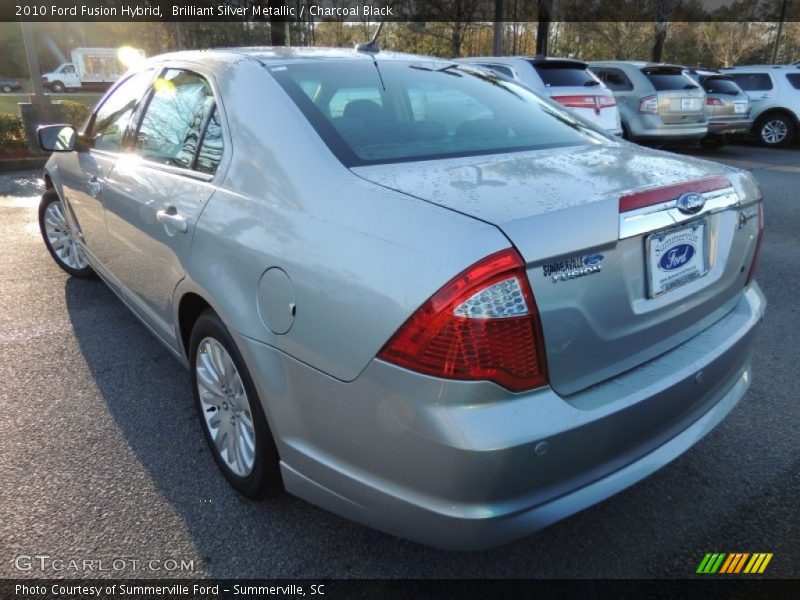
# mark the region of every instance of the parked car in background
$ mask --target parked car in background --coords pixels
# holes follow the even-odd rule
[[[533,57],[514,56],[510,57],[474,57],[456,60],[490,69],[499,74],[523,83],[537,92],[545,95],[592,123],[615,135],[622,135],[621,122],[614,95],[588,68],[587,63],[577,60],[547,57]]]
[[[589,67],[614,93],[622,122],[623,134],[629,140],[666,144],[671,143],[697,142],[706,137],[708,130],[705,108],[705,91],[685,73],[683,67],[672,65],[633,61],[596,61],[589,63]]]
[[[800,130],[800,66],[792,65],[753,65],[728,68],[720,70],[732,78],[747,95],[751,102],[751,116],[753,120],[752,132],[764,146],[786,146],[795,141]]]
[[[425,57],[333,49],[291,47],[183,52],[159,56],[132,70],[101,101],[79,133],[64,124],[39,128],[41,147],[50,152],[38,215],[44,243],[58,266],[76,277],[100,276],[189,371],[191,393],[212,455],[230,484],[247,497],[262,498],[282,489],[352,519],[427,544],[464,550],[488,547],[518,538],[603,500],[645,478],[692,447],[739,403],[752,381],[751,345],[767,304],[754,278],[762,232],[762,195],[752,175],[740,169],[623,143],[511,79],[487,76],[484,69]]]
[[[61,64],[56,70],[42,74],[42,82],[44,87],[54,93],[69,91],[87,90],[104,91],[126,71],[133,60],[144,60],[144,51],[126,47],[122,50],[115,48],[75,48],[71,54],[72,62]]]
[[[719,71],[694,67],[690,67],[686,69],[687,74],[700,84],[706,93],[706,113],[708,124],[708,135],[700,143],[707,147],[717,147],[723,144],[728,137],[750,133],[754,121],[750,115],[750,103],[749,98],[735,82],[730,75],[722,74]]]
[[[10,92],[18,91],[22,89],[22,85],[21,81],[17,79],[0,76],[0,90],[4,93],[12,93]]]

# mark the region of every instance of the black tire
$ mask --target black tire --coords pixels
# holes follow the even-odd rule
[[[283,489],[279,465],[279,456],[252,379],[241,355],[231,335],[216,313],[209,309],[203,312],[198,318],[192,330],[189,345],[189,366],[191,386],[195,404],[205,437],[215,461],[229,483],[241,494],[252,499],[261,499],[275,495]],[[197,377],[197,355],[200,344],[204,339],[209,337],[221,344],[229,354],[240,377],[249,402],[255,433],[255,457],[252,469],[248,476],[242,477],[233,472],[217,449],[203,412],[203,406],[200,399]]]
[[[62,259],[56,252],[51,243],[46,232],[45,223],[46,212],[49,206],[56,202],[61,203],[60,197],[54,189],[48,189],[42,196],[39,207],[38,216],[40,231],[45,244],[51,256],[58,266],[63,270],[74,277],[87,279],[96,277],[95,273],[91,267],[87,265],[85,268],[75,268],[65,263]],[[61,208],[62,212],[65,210],[62,203]]]
[[[53,93],[63,93],[65,89],[65,88],[64,84],[60,81],[56,81],[49,84],[49,88],[52,94]]]
[[[12,90],[11,86],[7,85],[5,85],[2,87],[2,91],[5,93],[11,93],[12,91]]]
[[[797,131],[796,125],[793,119],[789,116],[783,113],[774,113],[774,112],[762,116],[757,120],[754,132],[760,144],[769,147],[785,147],[792,143],[795,139]],[[785,135],[781,138],[774,135],[770,136],[770,132],[782,131],[785,128]]]
[[[625,122],[621,123],[622,133],[622,138],[627,141],[631,141],[630,139],[630,135],[628,127],[623,123]]]

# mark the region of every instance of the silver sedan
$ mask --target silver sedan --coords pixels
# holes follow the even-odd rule
[[[194,399],[213,457],[233,488],[255,499],[285,490],[349,518],[429,545],[461,549],[485,548],[517,538],[592,505],[639,481],[688,449],[736,407],[751,382],[751,346],[766,304],[754,277],[763,225],[760,190],[747,172],[638,147],[618,140],[514,82],[465,65],[406,55],[294,48],[188,52],[153,57],[109,90],[81,131],[58,125],[40,128],[40,144],[54,153],[46,165],[40,220],[44,242],[58,265],[75,277],[100,276],[189,371]]]

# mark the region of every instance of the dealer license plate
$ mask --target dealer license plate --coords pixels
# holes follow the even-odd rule
[[[706,223],[703,219],[688,224],[654,233],[647,237],[646,244],[649,296],[654,297],[698,279],[707,273],[705,246],[705,237]]]

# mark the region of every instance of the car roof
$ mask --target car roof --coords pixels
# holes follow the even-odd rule
[[[741,69],[752,70],[762,70],[766,71],[779,70],[800,70],[800,64],[778,65],[755,64],[751,65],[739,65],[732,67],[725,67],[721,70],[728,71]]]
[[[557,62],[560,63],[573,63],[577,65],[587,65],[586,61],[576,59],[551,56],[536,56],[515,55],[511,56],[482,56],[459,58],[453,60],[457,62],[472,62],[479,61],[492,62],[512,60],[516,61],[520,60],[536,64],[537,63]]]
[[[253,46],[251,47],[225,47],[206,50],[181,51],[168,53],[150,57],[147,61],[156,62],[166,60],[206,61],[211,60],[226,62],[244,59],[254,59],[265,64],[276,64],[296,61],[337,60],[362,60],[369,61],[404,60],[408,61],[421,60],[429,61],[433,60],[447,62],[441,59],[425,56],[403,53],[381,51],[374,54],[347,48],[289,47]]]
[[[686,67],[677,64],[653,62],[649,61],[616,60],[610,60],[606,61],[590,61],[590,66],[615,65],[626,65],[642,69],[642,68],[657,67],[664,67],[682,69],[686,69]]]

